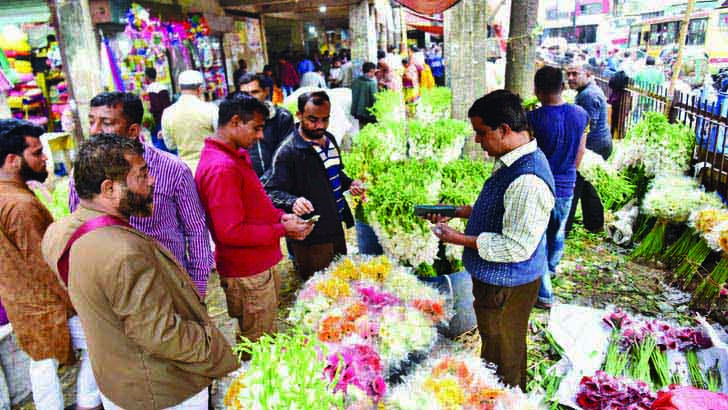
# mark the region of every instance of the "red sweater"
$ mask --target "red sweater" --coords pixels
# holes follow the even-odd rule
[[[285,235],[285,230],[280,221],[283,211],[275,208],[263,188],[251,164],[248,152],[243,149],[236,151],[224,143],[212,138],[206,138],[197,168],[195,178],[215,246],[215,255],[218,273],[223,277],[244,277],[262,272],[278,263],[282,257],[280,249],[280,238]]]

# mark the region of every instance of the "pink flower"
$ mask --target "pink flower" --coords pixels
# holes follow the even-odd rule
[[[387,387],[385,382],[382,376],[376,376],[369,384],[367,391],[368,395],[372,397],[377,401],[381,399],[386,393]]]

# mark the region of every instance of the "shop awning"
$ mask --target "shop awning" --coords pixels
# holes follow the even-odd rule
[[[408,8],[422,14],[429,15],[441,13],[458,3],[460,0],[396,0],[396,2],[407,8]]]
[[[422,15],[412,11],[406,10],[405,13],[405,21],[408,27],[440,36],[444,34],[442,18],[426,16],[427,15]]]

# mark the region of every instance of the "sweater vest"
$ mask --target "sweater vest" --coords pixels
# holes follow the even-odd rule
[[[553,193],[555,189],[554,182],[547,159],[540,149],[534,152],[523,156],[509,166],[503,166],[499,169],[486,181],[474,205],[465,231],[466,235],[477,236],[485,232],[502,234],[503,225],[503,216],[505,212],[504,201],[504,196],[509,186],[519,177],[526,174],[533,174],[542,179]],[[477,249],[465,248],[463,255],[463,263],[466,270],[476,279],[482,282],[496,286],[513,287],[529,283],[539,278],[547,268],[547,258],[545,231],[535,251],[527,260],[520,262],[507,263],[486,261],[480,257]]]

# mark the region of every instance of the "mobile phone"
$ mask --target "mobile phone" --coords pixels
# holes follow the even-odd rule
[[[304,219],[304,222],[311,224],[315,223],[320,219],[320,215],[314,215],[307,219]]]
[[[451,205],[416,205],[414,208],[414,212],[415,216],[425,217],[429,214],[435,215],[439,215],[445,217],[455,217],[456,211],[456,207]]]

